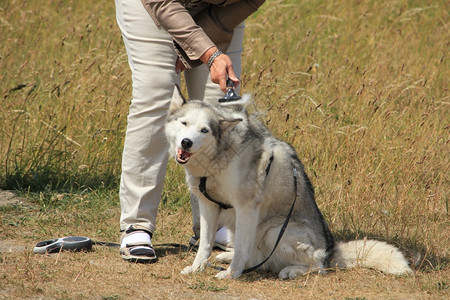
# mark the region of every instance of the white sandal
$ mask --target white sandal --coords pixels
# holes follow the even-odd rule
[[[121,237],[121,243],[120,254],[123,259],[130,262],[141,263],[153,263],[157,261],[157,257],[154,249],[151,243],[151,233],[148,229],[138,225],[131,225],[126,231],[122,232]]]

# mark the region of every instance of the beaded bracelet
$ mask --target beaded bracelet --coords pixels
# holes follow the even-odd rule
[[[214,61],[219,55],[223,54],[224,53],[219,50],[216,50],[210,57],[207,62],[208,68],[209,69],[210,69]]]

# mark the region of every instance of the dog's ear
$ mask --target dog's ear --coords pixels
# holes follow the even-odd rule
[[[231,130],[232,129],[238,124],[242,121],[244,120],[240,118],[235,119],[227,120],[223,119],[219,121],[221,132],[224,133]]]
[[[174,90],[172,98],[169,109],[169,113],[173,113],[174,112],[181,108],[181,106],[187,103],[187,102],[182,93],[179,86],[176,83],[174,89]]]

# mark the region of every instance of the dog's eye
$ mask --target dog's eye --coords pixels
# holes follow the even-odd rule
[[[183,121],[180,123],[185,126],[187,126],[187,122]]]
[[[208,133],[210,131],[208,129],[204,128],[200,130],[202,131],[200,132],[204,133]]]

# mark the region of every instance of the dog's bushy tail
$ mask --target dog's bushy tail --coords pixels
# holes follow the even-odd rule
[[[379,270],[385,273],[397,275],[409,274],[413,272],[410,268],[406,259],[399,249],[384,242],[373,240],[358,240],[354,241],[337,243],[333,257],[332,265],[341,268],[350,268],[358,266]]]

